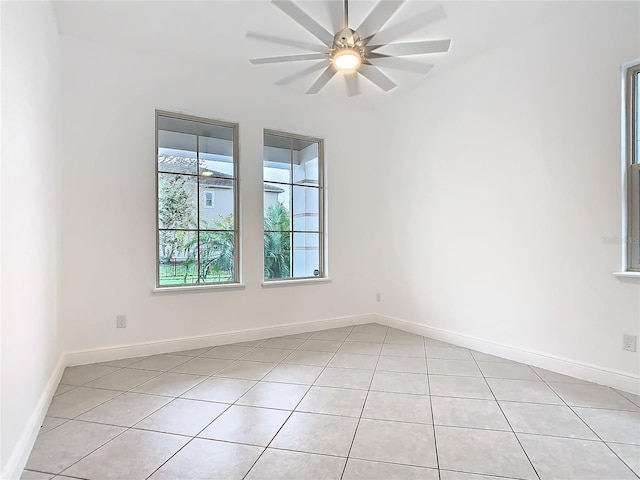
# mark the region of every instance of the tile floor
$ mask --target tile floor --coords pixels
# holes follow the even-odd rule
[[[529,479],[637,479],[640,472],[640,397],[376,324],[368,324],[271,339],[69,368],[65,371],[23,475],[23,479],[270,479],[439,479],[444,480]]]

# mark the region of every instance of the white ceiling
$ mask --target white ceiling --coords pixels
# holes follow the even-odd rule
[[[188,62],[207,70],[224,68],[225,74],[248,76],[254,81],[271,83],[308,66],[309,62],[254,66],[248,63],[248,58],[299,53],[304,51],[244,38],[248,30],[314,43],[320,42],[267,0],[234,0],[223,1],[55,1],[54,5],[60,33],[158,56],[170,61]],[[361,105],[373,105],[429,82],[429,76],[454,67],[521,32],[535,27],[536,23],[543,21],[565,2],[497,1],[443,1],[447,18],[406,36],[400,41],[451,38],[452,44],[449,53],[418,56],[413,59],[436,65],[428,76],[388,69],[384,71],[400,86],[385,94],[361,77],[363,95],[348,100]],[[299,5],[331,32],[342,7],[342,0],[300,0]],[[420,0],[408,0],[385,26],[390,27],[434,6],[435,2]],[[349,2],[351,28],[357,27],[377,2],[368,0],[353,1]],[[346,86],[338,74],[319,95],[342,99],[346,97]],[[284,88],[302,94],[315,79],[317,73]]]

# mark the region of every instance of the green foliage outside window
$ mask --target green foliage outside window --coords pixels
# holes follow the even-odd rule
[[[291,225],[290,214],[287,208],[282,203],[278,203],[269,207],[265,213],[264,222],[264,279],[290,278],[291,274],[291,236],[290,229]]]
[[[188,188],[189,177],[176,175],[161,182],[159,200],[159,221],[161,228],[173,230],[160,232],[160,278],[162,285],[175,285],[195,283],[209,283],[229,281],[234,278],[235,260],[234,215],[230,214],[204,225],[200,232],[193,231],[197,222],[196,202]],[[264,278],[268,279],[291,278],[291,219],[289,210],[280,202],[266,209],[264,220]]]
[[[159,217],[161,228],[177,230],[185,230],[191,228],[195,225],[196,209],[193,197],[185,187],[189,177],[175,175],[161,182],[160,188]],[[168,263],[184,249],[188,237],[187,232],[179,231],[160,231],[161,262]]]

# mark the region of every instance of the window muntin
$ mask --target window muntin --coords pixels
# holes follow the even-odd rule
[[[626,144],[627,154],[626,174],[628,182],[627,199],[627,271],[640,271],[640,160],[639,156],[640,150],[640,63],[627,68],[626,83],[626,130],[627,140]]]
[[[321,139],[265,130],[263,146],[264,150],[263,163],[264,197],[264,277],[266,281],[275,280],[325,277],[324,247],[323,143]]]
[[[171,113],[156,111],[157,156],[156,168],[157,176],[157,262],[156,287],[162,287],[234,283],[239,283],[238,212],[237,163],[237,124],[228,123]]]

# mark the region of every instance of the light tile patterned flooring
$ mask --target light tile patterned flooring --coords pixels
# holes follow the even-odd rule
[[[637,479],[640,472],[640,397],[376,324],[368,324],[238,344],[69,368],[65,371],[22,478],[27,479],[73,478],[101,479],[371,479],[484,480],[492,478],[527,479]]]

